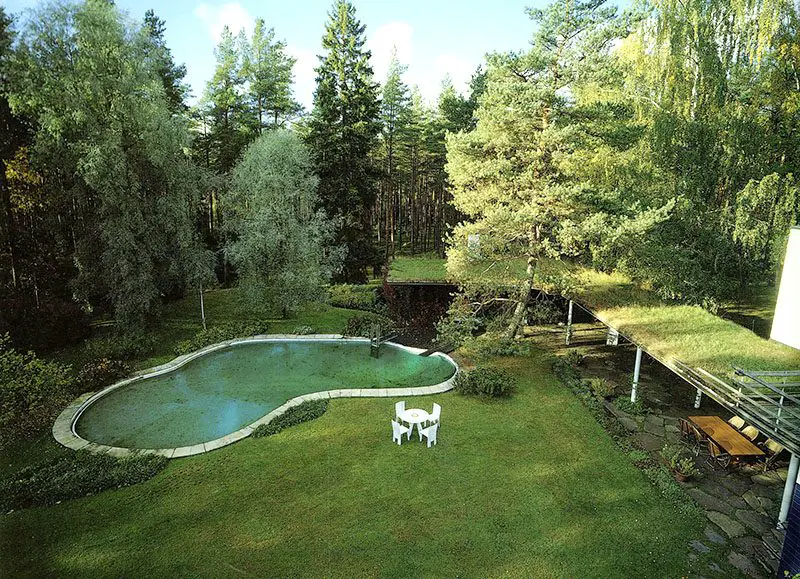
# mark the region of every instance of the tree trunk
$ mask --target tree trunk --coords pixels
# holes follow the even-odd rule
[[[517,305],[513,315],[506,334],[506,338],[512,339],[516,337],[523,319],[530,300],[530,296],[532,291],[536,268],[537,260],[533,250],[533,241],[529,246],[529,252],[527,266],[527,274],[523,290],[523,296]]]

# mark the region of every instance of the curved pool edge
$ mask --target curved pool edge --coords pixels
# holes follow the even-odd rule
[[[321,391],[294,397],[254,422],[238,430],[216,439],[196,445],[172,448],[146,449],[134,449],[104,445],[92,442],[79,436],[75,430],[75,424],[86,408],[98,399],[115,390],[134,382],[173,371],[195,359],[215,351],[239,344],[255,342],[278,342],[301,341],[330,342],[347,341],[370,342],[368,338],[348,337],[338,334],[314,334],[304,335],[282,334],[269,334],[232,339],[207,346],[191,353],[179,356],[164,364],[136,372],[129,377],[99,391],[86,393],[77,398],[60,413],[52,428],[52,435],[58,443],[73,450],[84,450],[121,457],[137,454],[153,454],[173,458],[178,458],[201,454],[232,444],[250,435],[257,427],[270,422],[291,408],[309,400],[357,397],[389,397],[431,395],[446,392],[453,388],[453,383],[460,370],[458,364],[447,354],[436,352],[430,355],[444,358],[454,366],[455,372],[448,380],[432,386],[376,389],[345,389]],[[389,342],[385,342],[414,354],[418,355],[426,350]]]

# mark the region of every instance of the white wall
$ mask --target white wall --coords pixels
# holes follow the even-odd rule
[[[793,227],[789,236],[775,312],[770,338],[795,348],[800,349],[800,227]]]

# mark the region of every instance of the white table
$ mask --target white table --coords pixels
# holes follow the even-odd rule
[[[426,411],[422,409],[410,408],[401,413],[400,417],[403,422],[410,424],[411,430],[412,435],[414,426],[416,423],[418,431],[421,429],[423,423],[430,419],[430,414]]]

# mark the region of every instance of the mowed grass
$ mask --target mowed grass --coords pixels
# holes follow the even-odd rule
[[[434,400],[443,405],[439,445],[430,449],[416,441],[399,447],[390,442],[394,399],[336,399],[323,417],[264,439],[248,439],[205,455],[172,461],[166,470],[147,483],[55,506],[0,516],[0,576],[129,576],[408,577],[412,576],[615,577],[677,577],[687,573],[687,542],[702,532],[701,518],[678,515],[621,452],[571,392],[556,383],[545,356],[537,353],[527,358],[504,359],[499,363],[519,378],[519,391],[509,400],[487,402],[452,394],[406,399],[409,406],[429,407]]]
[[[765,339],[732,321],[723,319],[701,308],[663,300],[655,293],[639,287],[622,274],[607,274],[583,268],[573,268],[571,272],[577,276],[578,284],[574,296],[578,302],[588,307],[605,323],[615,328],[644,347],[652,354],[664,360],[679,360],[693,367],[700,367],[718,376],[731,376],[734,366],[752,370],[800,370],[800,352],[777,342]],[[495,263],[476,263],[466,275],[470,279],[492,278],[501,280],[506,283],[521,282],[525,274],[525,263],[521,258]],[[753,311],[764,315],[774,294],[769,288],[760,288],[748,298],[737,302],[739,311]],[[428,269],[435,272],[434,265],[430,262]],[[407,258],[402,258],[400,268]]]
[[[449,281],[450,277],[445,267],[446,260],[435,256],[399,256],[390,262],[389,277],[389,281]]]

